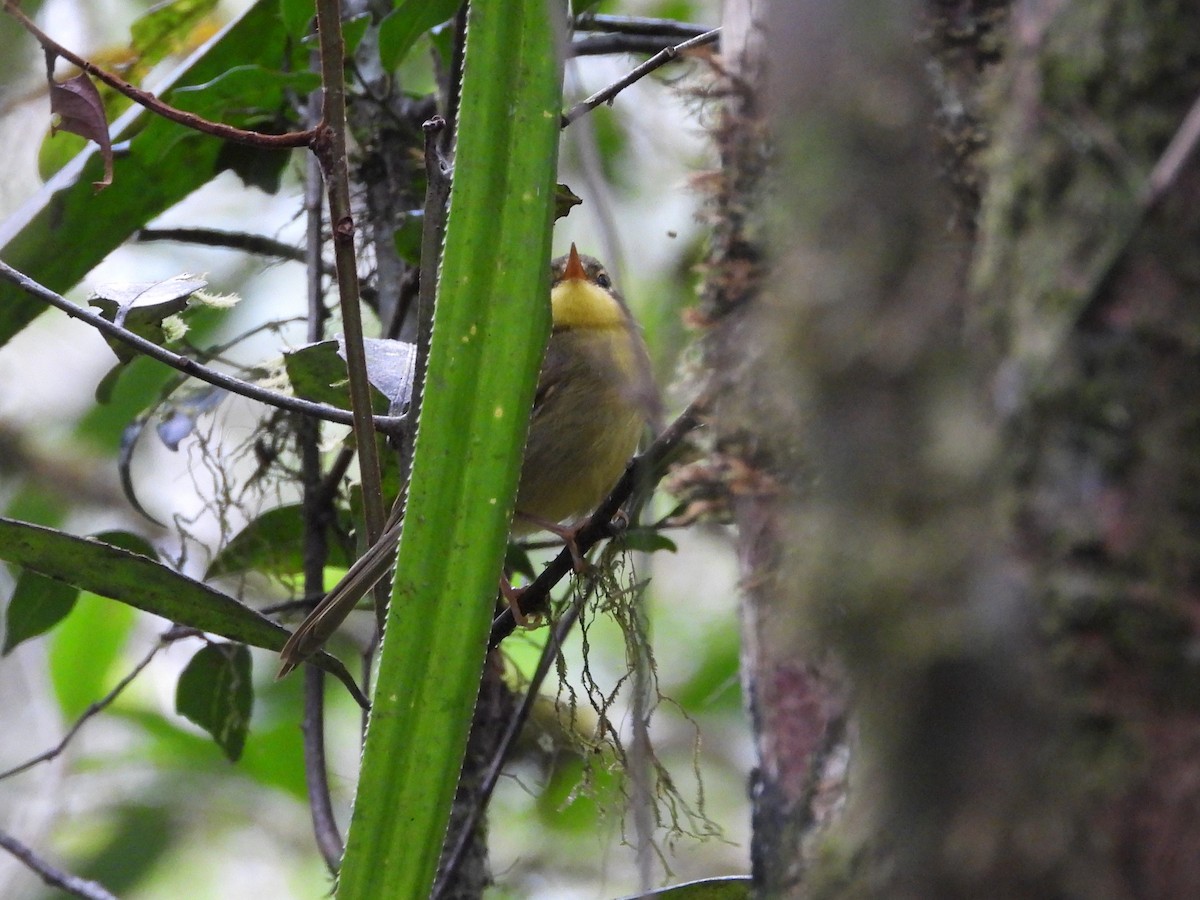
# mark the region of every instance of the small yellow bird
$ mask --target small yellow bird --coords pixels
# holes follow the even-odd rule
[[[645,343],[635,321],[602,264],[592,257],[579,255],[573,243],[569,254],[552,261],[552,332],[547,345],[532,410],[512,526],[515,537],[546,529],[569,537],[569,529],[558,529],[557,524],[590,512],[615,484],[648,425],[657,422],[660,404]],[[281,652],[281,678],[319,649],[364,595],[392,566],[400,530],[400,513],[397,508],[379,540],[354,564],[339,584],[323,598],[290,637]]]

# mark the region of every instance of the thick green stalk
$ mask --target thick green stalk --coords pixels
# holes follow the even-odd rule
[[[542,0],[476,0],[471,4],[453,185],[423,407],[417,434],[408,506],[359,786],[337,895],[341,900],[427,897],[435,875],[476,696],[542,348],[549,331],[548,268],[561,96],[561,79],[554,5]]]

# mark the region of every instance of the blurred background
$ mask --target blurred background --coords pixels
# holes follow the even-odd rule
[[[274,659],[255,650],[256,706],[244,756],[232,765],[207,735],[174,712],[175,681],[200,642],[192,639],[164,646],[104,713],[89,720],[56,758],[0,781],[0,827],[66,868],[128,898],[323,897],[332,885],[313,843],[301,766],[299,678],[274,683]],[[112,352],[90,328],[50,309],[0,350],[0,507],[6,516],[84,534],[116,529],[138,532],[195,576],[256,510],[295,497],[284,488],[239,494],[239,505],[220,502],[243,487],[254,460],[225,465],[253,440],[258,421],[249,403],[227,403],[174,452],[148,436],[137,443],[130,469],[137,497],[161,527],[134,512],[120,487],[117,460],[122,434],[164,376],[155,363],[136,362],[106,404],[96,401],[96,388],[115,362]],[[644,327],[671,414],[687,401],[688,307],[693,304],[705,234],[696,216],[704,198],[695,186],[715,163],[706,134],[705,62],[684,59],[644,79],[564,131],[559,176],[584,202],[555,227],[555,254],[571,244],[606,261]],[[653,718],[651,740],[675,794],[659,794],[655,848],[647,859],[655,884],[748,871],[746,787],[752,756],[739,690],[736,568],[727,534],[718,526],[697,526],[669,534],[678,550],[631,557],[629,579],[643,581],[660,699]],[[639,867],[618,769],[610,755],[581,753],[549,716],[531,732],[492,801],[490,838],[496,897],[608,898],[637,892]],[[103,697],[155,650],[167,623],[85,594],[62,625],[0,658],[0,770],[52,749],[89,705]],[[223,357],[242,365],[270,364],[304,340],[304,266],[222,249],[155,241],[121,246],[68,295],[80,303],[97,284],[156,281],[186,272],[203,274],[213,293],[238,295],[240,303],[202,336],[206,345],[222,344],[274,320],[282,324],[237,341]],[[0,55],[11,62],[0,76],[0,221],[39,199],[39,161],[50,122],[41,51],[9,18],[0,16]],[[274,195],[250,188],[229,171],[160,217],[155,226],[246,230],[302,247],[303,156],[296,153]],[[152,4],[130,0],[52,0],[22,7],[60,42],[96,60],[118,60],[131,26]],[[615,691],[627,668],[624,636],[604,614],[588,613],[586,683],[578,629],[567,646],[565,682],[544,687],[546,697]],[[329,689],[330,776],[343,828],[356,777],[360,717],[344,691]],[[571,59],[566,76],[567,106],[618,79],[645,57],[617,55]],[[672,18],[713,27],[720,16],[716,0],[601,2],[601,13]],[[12,857],[0,854],[0,897],[58,897]],[[532,670],[542,632],[506,642],[514,675]],[[411,91],[433,87],[427,51],[412,53],[399,76]],[[224,1],[196,37],[197,44],[249,4]],[[287,597],[280,585],[238,585],[257,604]],[[628,734],[628,688],[623,688],[612,716]],[[0,567],[0,598],[10,595],[16,574]],[[587,703],[582,703],[577,732],[587,732]],[[665,514],[673,502],[662,496],[653,509]]]

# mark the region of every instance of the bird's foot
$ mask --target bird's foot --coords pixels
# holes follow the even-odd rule
[[[529,514],[518,511],[518,515],[542,529],[555,535],[561,539],[572,556],[573,571],[578,575],[585,573],[590,565],[580,550],[577,540],[579,534],[587,523],[588,519],[566,526]]]
[[[541,625],[543,617],[540,613],[527,615],[520,609],[520,600],[528,588],[518,588],[513,586],[506,577],[502,576],[500,580],[500,591],[506,602],[515,622],[518,627],[529,629],[535,628]]]

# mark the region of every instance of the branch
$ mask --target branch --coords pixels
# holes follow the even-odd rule
[[[88,880],[61,870],[39,856],[30,848],[5,832],[0,831],[0,845],[41,877],[46,884],[87,900],[117,900],[117,898],[98,882]]]
[[[242,232],[233,232],[208,228],[143,228],[136,233],[136,242],[170,241],[238,250],[243,252],[303,263],[307,257],[304,250],[266,236]]]
[[[326,189],[343,328],[355,442],[357,446],[366,537],[369,545],[377,541],[385,525],[379,459],[372,422],[371,389],[367,376],[359,294],[359,284],[355,251],[355,226],[350,202],[346,134],[347,125],[344,68],[345,47],[341,26],[341,6],[338,0],[317,0],[316,7],[323,103],[320,123],[315,130],[312,149],[320,163]],[[385,614],[386,598],[381,590],[376,595],[376,615],[381,628]]]
[[[605,500],[592,514],[576,536],[576,548],[581,556],[599,541],[610,535],[612,518],[636,489],[657,478],[659,470],[686,435],[700,423],[700,415],[710,402],[707,390],[685,409],[675,421],[660,435],[646,451],[631,461],[621,478]],[[522,611],[529,616],[545,611],[550,591],[574,568],[574,559],[571,548],[565,548],[550,562],[521,596]],[[506,609],[494,619],[489,640],[489,649],[494,649],[516,629],[512,609]]]
[[[618,34],[687,39],[707,33],[709,29],[705,26],[671,19],[597,14],[588,13],[577,17],[574,23],[574,30],[581,32],[605,32]]]
[[[1174,183],[1183,167],[1193,155],[1200,138],[1200,97],[1197,97],[1171,141],[1155,165],[1147,180],[1140,199],[1144,210],[1148,211],[1156,206],[1170,186]]]
[[[307,667],[304,681],[304,713],[302,726],[305,777],[315,841],[330,873],[336,875],[344,847],[334,814],[326,763],[324,721],[324,673],[316,667]],[[304,589],[306,594],[320,594],[324,585],[324,567],[328,560],[328,528],[333,515],[333,496],[322,473],[319,422],[305,419],[298,422],[297,439],[300,443],[304,522]],[[322,340],[328,311],[324,303],[323,224],[320,168],[314,153],[307,157],[304,203],[307,221],[305,257],[307,264],[307,340],[315,342]],[[314,91],[307,100],[307,122],[316,121],[320,115],[321,91]]]
[[[303,734],[305,775],[314,834],[318,847],[330,873],[336,875],[345,848],[335,819],[328,781],[324,739],[324,671],[314,666],[307,666],[304,677],[304,715],[301,728]]]
[[[115,324],[97,313],[76,305],[0,260],[0,278],[13,284],[32,296],[95,328],[105,335],[120,341],[142,354],[165,364],[187,375],[237,394],[273,407],[344,425],[353,424],[353,417],[350,411],[269,390],[254,384],[207,367],[188,357],[177,354]],[[391,433],[403,425],[405,416],[374,416],[374,427],[382,433]]]
[[[572,57],[581,57],[623,54],[655,54],[662,50],[665,44],[669,43],[670,38],[659,36],[624,34],[595,34],[574,37],[568,46],[568,55]]]
[[[151,112],[196,131],[237,143],[268,149],[283,149],[309,146],[314,137],[314,130],[279,134],[264,134],[210,121],[191,113],[170,106],[151,93],[133,85],[82,57],[55,41],[44,32],[17,7],[18,0],[4,0],[4,10],[38,41],[46,51],[67,60],[82,70]]]
[[[720,35],[719,27],[676,45],[665,48],[645,62],[634,69],[621,79],[574,106],[561,120],[564,128],[588,112],[605,102],[609,102],[622,90],[674,59],[680,54],[700,46],[717,41]]]
[[[461,4],[455,16],[450,70],[448,74],[446,95],[443,112],[446,125],[442,133],[439,148],[443,156],[448,157],[453,155],[461,96],[461,88],[465,50],[467,24],[468,4],[465,0]]]
[[[1193,156],[1200,141],[1200,95],[1195,100],[1167,146],[1157,160],[1138,193],[1136,206],[1123,226],[1123,233],[1107,259],[1097,266],[1082,294],[1083,299],[1076,320],[1081,322],[1091,316],[1120,264],[1130,250],[1133,241],[1147,217],[1153,212],[1176,181],[1185,166]]]

